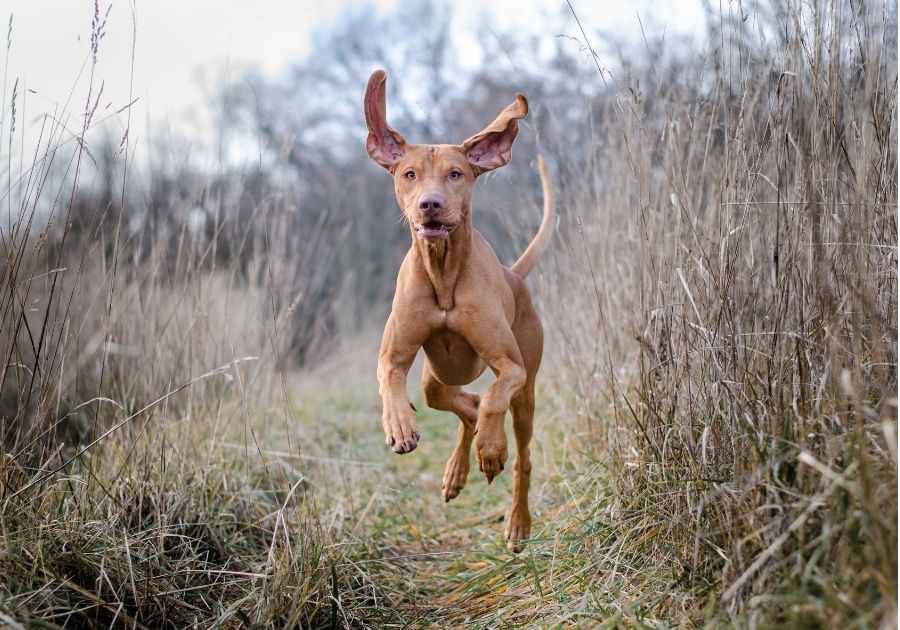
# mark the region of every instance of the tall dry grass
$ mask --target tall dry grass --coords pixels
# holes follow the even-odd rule
[[[2,227],[3,259],[0,263],[0,447],[0,625],[54,627],[182,627],[237,623],[291,626],[337,615],[328,598],[340,582],[323,548],[330,539],[300,471],[262,452],[256,434],[282,427],[291,457],[307,451],[291,427],[296,409],[284,375],[298,364],[297,355],[314,359],[330,335],[331,313],[320,304],[331,254],[340,237],[292,190],[259,190],[253,172],[177,179],[133,189],[125,182],[148,174],[133,171],[127,106],[118,113],[126,129],[120,141],[105,143],[94,129],[103,122],[97,112],[103,81],[94,75],[97,56],[103,54],[104,14],[96,2],[89,51],[88,97],[78,116],[61,112],[43,117],[38,153],[16,173],[10,153],[1,205],[9,214]],[[11,149],[23,131],[15,108],[23,96],[14,89],[4,119]]]
[[[580,518],[597,562],[591,579],[618,594],[610,599],[640,617],[821,625],[831,627],[895,625],[897,572],[897,101],[896,10],[841,2],[793,2],[749,7],[730,5],[721,13],[720,37],[696,66],[672,63],[659,42],[647,42],[652,64],[615,75],[598,66],[598,77],[617,92],[613,113],[591,139],[597,149],[583,171],[565,183],[562,206],[567,209],[555,266],[545,273],[544,309],[549,311],[560,390],[579,416],[593,457],[604,464],[595,512]]]

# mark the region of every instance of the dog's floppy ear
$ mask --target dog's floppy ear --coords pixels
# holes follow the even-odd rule
[[[386,84],[387,76],[385,71],[379,69],[372,73],[369,79],[364,100],[364,108],[367,127],[369,132],[366,144],[367,152],[372,159],[390,171],[396,163],[405,154],[407,145],[403,136],[389,127],[386,121]]]
[[[484,130],[466,140],[462,146],[468,160],[475,168],[477,174],[492,170],[507,164],[511,156],[512,145],[518,133],[518,121],[526,116],[528,112],[528,103],[524,95],[516,93],[516,101],[503,110],[497,118]]]

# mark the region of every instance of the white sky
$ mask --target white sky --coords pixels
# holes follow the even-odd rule
[[[140,101],[131,109],[133,142],[150,120],[155,128],[162,123],[182,133],[203,134],[209,124],[205,101],[228,67],[231,77],[239,77],[241,69],[252,63],[271,75],[309,53],[312,33],[334,21],[345,10],[365,3],[353,0],[254,0],[101,0],[101,18],[111,3],[105,37],[101,39],[95,83],[104,82],[100,108],[111,114],[129,102],[132,55],[133,24],[137,24],[134,52],[133,96]],[[90,66],[90,31],[94,0],[4,0],[0,5],[0,31],[5,34],[10,13],[13,17],[11,47],[6,60],[5,88],[0,86],[4,116],[0,145],[8,144],[9,105],[13,83],[18,79],[18,129],[25,123],[24,151],[28,156],[40,115],[68,104],[69,113],[84,111]],[[638,43],[642,40],[638,12],[646,28],[691,33],[702,26],[699,1],[571,0],[588,34],[602,29]],[[499,33],[519,28],[553,38],[561,34],[582,37],[563,0],[455,0],[454,5],[454,37],[464,42],[467,31],[488,19]],[[378,0],[371,3],[383,14],[396,10],[400,0]],[[8,157],[4,146],[0,151],[0,164]],[[69,123],[78,129],[77,115]]]

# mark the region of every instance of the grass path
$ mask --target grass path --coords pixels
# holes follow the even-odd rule
[[[535,537],[550,540],[535,540],[518,556],[507,551],[503,537],[504,515],[511,499],[512,466],[489,486],[477,467],[473,453],[468,481],[460,496],[449,503],[442,501],[441,481],[445,464],[454,446],[458,420],[452,414],[428,409],[415,385],[408,386],[423,438],[414,453],[395,456],[384,444],[380,423],[380,405],[373,377],[368,384],[361,377],[355,388],[329,377],[308,384],[298,398],[298,428],[303,443],[323,465],[319,469],[320,493],[326,495],[325,506],[351,523],[349,544],[361,547],[347,553],[363,579],[376,581],[388,600],[370,611],[388,626],[421,625],[483,627],[524,623],[540,610],[542,579],[534,559],[553,547],[553,515],[561,512],[561,478],[548,444],[549,426],[537,426],[532,448],[533,470],[531,498]],[[534,600],[529,608],[522,608],[523,594]],[[538,422],[547,417],[546,410],[538,409]],[[410,383],[416,383],[417,365],[411,372]],[[507,418],[507,434],[513,440]]]

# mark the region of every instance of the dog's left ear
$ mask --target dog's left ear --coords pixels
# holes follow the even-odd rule
[[[502,111],[498,117],[484,130],[466,140],[462,146],[467,159],[475,168],[477,175],[503,166],[509,162],[513,143],[518,133],[518,121],[526,116],[528,112],[528,103],[524,95],[517,93],[515,102]]]

